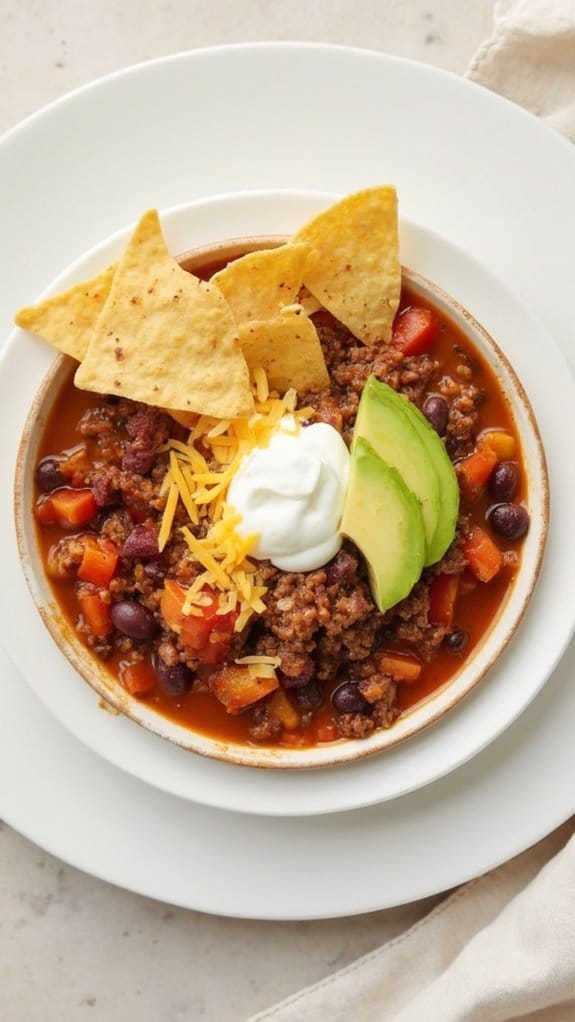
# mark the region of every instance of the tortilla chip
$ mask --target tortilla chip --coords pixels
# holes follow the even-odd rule
[[[211,278],[224,295],[231,307],[238,325],[249,320],[264,320],[273,318],[278,315],[282,307],[295,303],[302,283],[305,263],[309,248],[306,243],[284,244],[277,248],[252,252],[233,261]]]
[[[110,293],[97,322],[84,358],[75,375],[75,383],[79,388],[112,394],[179,411],[193,411],[221,418],[248,417],[254,409],[247,365],[240,349],[233,315],[220,291],[183,270],[169,253],[164,241],[157,212],[153,210],[144,215],[137,226],[117,267]]]
[[[112,265],[91,280],[76,285],[65,291],[34,306],[22,308],[15,314],[15,324],[36,334],[62,352],[81,362],[87,349],[93,328],[110,291],[116,267]]]
[[[265,370],[270,388],[282,393],[293,387],[299,393],[321,390],[329,385],[329,377],[319,339],[313,323],[303,312],[289,311],[271,320],[246,322],[239,327],[240,344],[251,371],[260,366]]]
[[[390,185],[361,191],[345,198],[321,213],[296,233],[293,240],[310,243],[310,252],[305,266],[304,283],[312,294],[363,343],[370,344],[379,341],[390,342],[393,320],[399,304],[401,283],[396,192]]]

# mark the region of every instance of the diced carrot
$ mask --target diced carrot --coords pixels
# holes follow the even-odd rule
[[[212,692],[230,714],[237,714],[247,707],[279,688],[279,682],[276,677],[265,678],[256,676],[251,673],[248,665],[226,664],[210,676],[209,683]]]
[[[400,349],[406,355],[416,355],[429,351],[438,336],[440,327],[439,319],[433,311],[425,307],[413,306],[402,311],[397,317],[393,325],[392,334],[392,344]]]
[[[110,605],[102,600],[98,591],[91,591],[88,589],[80,589],[77,596],[82,616],[86,625],[90,628],[93,634],[98,637],[105,637],[113,632],[113,627],[110,610]]]
[[[488,534],[477,525],[462,539],[461,548],[468,562],[469,569],[480,582],[489,582],[500,572],[503,562],[503,557],[502,553]]]
[[[75,489],[71,487],[62,487],[53,491],[50,495],[41,497],[37,502],[35,510],[36,519],[42,524],[56,524],[63,528],[73,528],[87,524],[97,515],[98,508],[91,489],[87,488]]]
[[[389,651],[381,654],[379,661],[380,670],[385,674],[389,675],[395,681],[401,683],[413,683],[418,680],[422,668],[420,663],[411,655],[393,651]]]
[[[288,697],[283,689],[278,689],[270,698],[267,705],[269,715],[274,719],[279,721],[286,730],[291,731],[299,727],[301,722],[299,714],[290,701]]]
[[[120,665],[119,674],[121,682],[126,689],[134,696],[141,696],[147,694],[155,687],[157,678],[153,667],[149,660],[141,660]]]
[[[473,453],[456,464],[456,471],[461,489],[465,497],[471,501],[477,498],[486,484],[493,469],[499,460],[497,455],[490,447],[486,446],[475,449]]]
[[[83,581],[90,582],[96,586],[107,587],[114,576],[119,560],[119,551],[115,544],[104,537],[98,537],[86,536],[83,556],[76,576]]]
[[[514,458],[516,451],[516,442],[514,437],[509,433],[503,430],[493,429],[488,429],[481,434],[478,441],[479,448],[489,448],[496,454],[498,461],[506,461]]]
[[[455,604],[459,587],[459,576],[452,574],[440,574],[432,582],[429,593],[429,604],[428,619],[431,624],[440,625],[450,629],[453,622]]]

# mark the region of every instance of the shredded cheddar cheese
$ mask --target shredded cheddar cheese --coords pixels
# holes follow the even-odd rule
[[[200,615],[205,604],[204,588],[209,587],[218,593],[217,615],[239,610],[234,630],[241,631],[252,615],[266,610],[263,600],[267,590],[262,584],[255,565],[248,556],[258,540],[258,535],[242,536],[235,530],[241,520],[225,503],[227,489],[244,456],[256,447],[266,447],[282,418],[288,414],[293,420],[293,432],[301,429],[301,421],[313,414],[313,408],[296,409],[297,392],[290,388],[282,399],[270,393],[267,377],[262,367],[253,369],[254,412],[248,419],[219,419],[204,415],[200,416],[190,432],[187,443],[170,438],[161,449],[168,454],[168,467],[161,489],[162,496],[167,494],[159,535],[159,549],[163,551],[173,531],[176,512],[180,502],[189,521],[179,529],[192,556],[204,569],[190,584],[182,610],[185,614]],[[248,662],[269,672],[279,665],[277,658],[257,658]],[[209,527],[202,539],[195,535],[195,528],[203,523]]]

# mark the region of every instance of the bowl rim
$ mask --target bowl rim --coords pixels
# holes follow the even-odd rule
[[[179,724],[131,695],[80,641],[75,631],[61,610],[46,574],[35,570],[34,559],[40,563],[36,526],[30,514],[31,479],[28,470],[35,459],[29,452],[34,450],[33,437],[42,435],[38,425],[44,423],[74,362],[65,355],[57,355],[42,380],[26,419],[17,454],[14,493],[14,516],[20,561],[28,588],[45,626],[64,657],[105,703],[143,728],[181,748],[227,764],[267,769],[305,770],[339,766],[385,752],[439,722],[476,688],[503,654],[516,633],[539,579],[549,527],[550,498],[548,469],[539,428],[530,401],[516,372],[497,342],[463,305],[423,274],[402,266],[402,280],[417,292],[429,295],[447,318],[459,318],[463,331],[471,331],[480,339],[482,350],[503,367],[511,394],[528,425],[536,456],[536,476],[540,503],[539,528],[526,591],[504,633],[475,675],[472,670],[474,662],[488,646],[496,628],[500,626],[519,581],[524,579],[521,566],[495,616],[470,655],[444,684],[400,716],[390,728],[377,730],[365,739],[350,739],[301,749],[243,744],[215,738]],[[283,244],[287,236],[274,234],[240,236],[192,248],[175,257],[189,270],[209,259],[232,258],[249,248],[254,250]],[[510,411],[517,427],[515,410],[511,405]],[[49,402],[45,403],[55,384],[56,388]],[[525,440],[521,446],[525,456]]]

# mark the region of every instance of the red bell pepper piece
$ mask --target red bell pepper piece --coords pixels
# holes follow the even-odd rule
[[[400,349],[406,355],[417,355],[429,351],[439,335],[440,325],[439,319],[433,311],[425,307],[411,306],[401,312],[395,319],[392,330],[392,344]]]
[[[206,603],[200,608],[201,614],[184,614],[182,608],[186,597],[187,589],[174,580],[166,579],[160,603],[160,611],[167,625],[179,634],[184,644],[198,655],[205,664],[217,664],[223,660],[233,635],[234,624],[238,613],[234,611],[221,615],[217,614],[219,604],[217,594],[207,586],[201,591]]]

